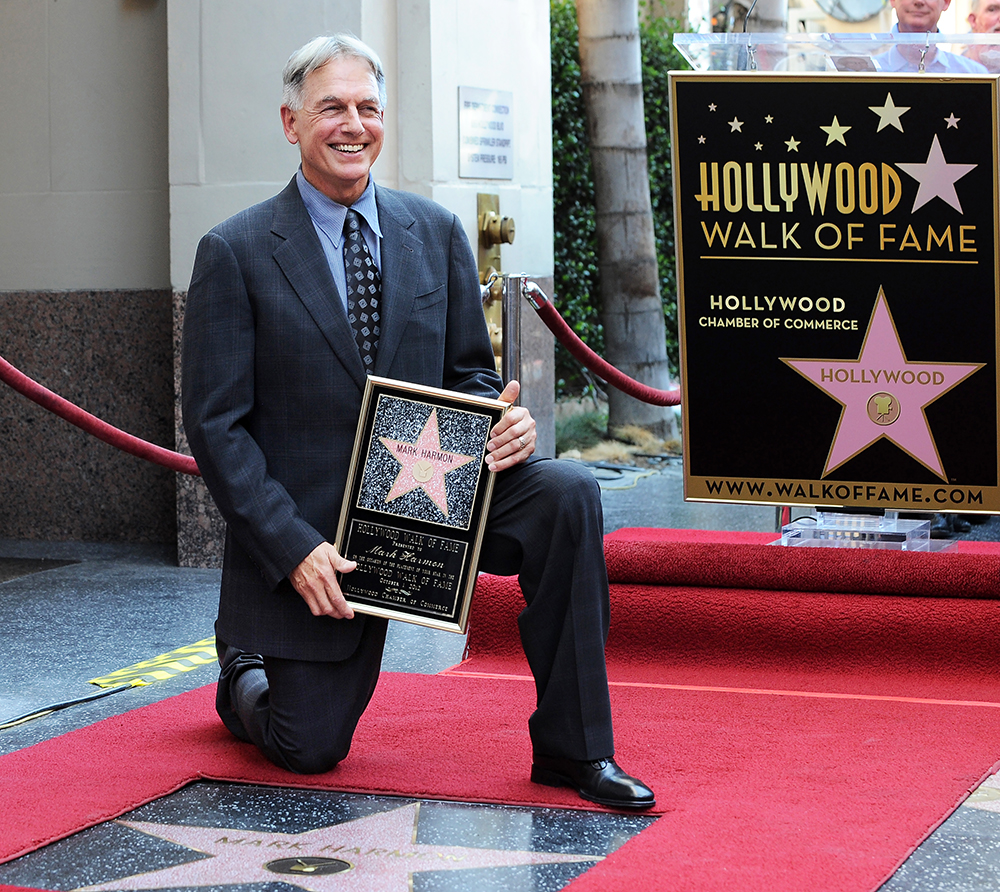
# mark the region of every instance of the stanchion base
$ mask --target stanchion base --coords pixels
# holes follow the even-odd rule
[[[897,512],[887,512],[884,516],[835,512],[817,512],[815,516],[803,517],[782,526],[782,537],[770,544],[788,546],[854,548],[930,552],[944,552],[954,548],[955,540],[931,538],[931,519],[900,519]]]

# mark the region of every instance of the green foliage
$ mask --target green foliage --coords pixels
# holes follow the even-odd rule
[[[592,349],[601,355],[604,347],[599,305],[594,186],[586,129],[586,117],[581,86],[576,12],[573,0],[551,0],[551,52],[555,266],[554,301],[558,310],[575,333]],[[556,347],[556,376],[559,380],[560,395],[580,393],[587,384],[576,360],[557,342]]]
[[[578,336],[598,354],[603,354],[593,181],[580,76],[575,0],[550,0],[555,256],[555,299],[557,308]],[[668,71],[688,67],[671,43],[675,23],[660,18],[640,23],[650,193],[657,246],[661,298],[665,315],[667,355],[674,375],[678,367],[677,315],[671,165]],[[557,343],[556,370],[561,395],[581,393],[589,382],[576,361]]]
[[[558,455],[572,449],[583,451],[596,445],[607,437],[607,413],[595,411],[572,415],[562,419],[557,419],[555,426],[556,444],[556,454]]]
[[[642,49],[644,105],[651,201],[657,252],[660,293],[665,316],[667,354],[674,377],[679,367],[676,278],[668,71],[689,67],[671,42],[676,23],[663,19],[654,19],[640,26]]]

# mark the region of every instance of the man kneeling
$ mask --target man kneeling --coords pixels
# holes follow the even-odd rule
[[[191,449],[228,528],[216,633],[222,667],[216,706],[227,727],[287,770],[310,773],[328,770],[347,755],[357,723],[376,688],[387,621],[352,614],[335,575],[355,569],[333,545],[367,373],[514,402],[520,386],[497,377],[481,305],[478,271],[466,235],[455,215],[423,197],[376,186],[369,172],[384,142],[385,78],[377,54],[352,36],[316,38],[291,56],[285,68],[281,117],[286,138],[300,149],[301,166],[282,193],[219,224],[200,242],[188,296],[183,338],[183,418]],[[496,479],[479,569],[518,577],[527,604],[518,625],[537,691],[537,707],[529,720],[534,782],[573,787],[585,798],[611,807],[648,808],[655,804],[652,790],[616,766],[603,644],[608,633],[609,601],[599,489],[590,473],[576,464],[535,458],[536,424],[524,407],[513,407],[490,433],[487,462]],[[365,280],[364,298],[353,283]]]

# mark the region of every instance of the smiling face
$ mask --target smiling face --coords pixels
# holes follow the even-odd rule
[[[990,33],[1000,31],[1000,0],[979,0],[978,10],[970,14],[968,20],[974,33]]]
[[[281,106],[281,115],[286,139],[300,149],[303,175],[310,184],[338,203],[349,206],[361,196],[367,185],[370,168],[380,153],[384,139],[383,113],[376,79],[365,59],[342,57],[331,61],[309,74],[303,83],[301,108],[293,109],[286,105]]]
[[[950,0],[890,0],[892,7],[896,10],[899,32],[929,32],[937,30],[938,21],[941,15],[950,5]]]

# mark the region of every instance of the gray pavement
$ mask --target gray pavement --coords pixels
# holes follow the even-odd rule
[[[679,457],[662,460],[660,468],[650,469],[604,464],[592,464],[591,468],[601,487],[606,534],[622,528],[633,527],[771,532],[777,530],[777,509],[768,506],[723,504],[702,502],[685,502],[683,492],[683,469]]]

